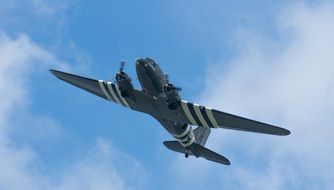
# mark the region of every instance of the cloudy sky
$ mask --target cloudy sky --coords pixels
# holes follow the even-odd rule
[[[238,0],[233,2],[216,0],[183,2],[175,0],[163,1],[97,1],[93,2],[80,0],[67,1],[33,0],[0,0],[0,190],[41,189],[193,189],[330,189],[334,186],[334,141],[332,137],[334,133],[334,1],[272,1],[261,0],[249,2]],[[206,146],[231,159],[232,165],[227,167],[201,159],[188,158],[168,150],[161,143],[172,138],[155,120],[146,115],[128,110],[59,81],[47,69],[55,68],[94,78],[112,80],[118,69],[120,60],[127,60],[126,71],[132,76],[136,87],[141,88],[135,75],[134,62],[137,57],[150,57],[158,61],[173,83],[183,87],[182,95],[184,99],[213,107],[224,111],[289,128],[292,134],[286,137],[269,136],[221,129],[213,131]]]

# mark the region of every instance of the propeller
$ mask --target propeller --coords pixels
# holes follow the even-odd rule
[[[169,74],[167,73],[165,73],[165,78],[167,85],[164,87],[167,91],[172,90],[180,91],[183,89],[181,87],[177,87],[170,83],[169,82]]]
[[[180,91],[183,89],[181,87],[177,87],[169,83],[164,87],[165,89],[165,91],[175,90],[176,91]]]
[[[126,63],[125,61],[121,61],[120,64],[119,71],[116,75],[116,81],[121,81],[125,79],[126,78],[126,74],[124,72],[124,68]]]
[[[123,60],[123,61],[120,62],[120,65],[119,72],[122,73],[124,69],[126,63],[127,62]]]
[[[168,84],[169,82],[169,74],[167,73],[165,73],[165,79]]]
[[[180,87],[176,87],[174,86],[171,88],[177,91],[182,91],[182,88]]]

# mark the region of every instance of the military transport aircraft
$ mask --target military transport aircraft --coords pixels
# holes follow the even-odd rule
[[[184,154],[186,158],[190,155],[204,158],[208,160],[227,165],[230,165],[230,161],[226,158],[204,147],[212,128],[223,128],[244,131],[274,135],[279,135],[284,136],[290,134],[290,131],[283,128],[244,118],[193,103],[181,99],[180,90],[182,90],[169,82],[168,75],[164,73],[156,62],[149,58],[140,58],[135,61],[137,75],[142,88],[141,90],[135,89],[130,78],[124,71],[124,62],[122,62],[119,71],[116,75],[114,82],[103,80],[96,80],[56,70],[50,70],[56,77],[73,85],[105,99],[119,104],[133,110],[146,113],[158,120],[161,124],[177,141],[166,141],[162,143],[171,150]],[[198,126],[194,130],[192,126]]]

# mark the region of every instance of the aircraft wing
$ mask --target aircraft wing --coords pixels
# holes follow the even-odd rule
[[[290,131],[280,127],[264,123],[249,119],[227,113],[220,111],[207,107],[192,103],[182,100],[181,105],[184,115],[188,119],[188,124],[197,126],[201,126],[213,128],[223,128],[243,131],[259,133],[284,136],[290,134]]]
[[[147,103],[150,101],[141,91],[134,89],[134,99],[127,98],[123,98],[117,85],[117,84],[108,81],[102,80],[98,80],[72,74],[64,72],[50,69],[50,72],[58,78],[77,87],[85,90],[89,92],[107,100],[117,103],[126,107],[132,109],[139,111],[146,112],[152,109],[147,106],[151,104]]]

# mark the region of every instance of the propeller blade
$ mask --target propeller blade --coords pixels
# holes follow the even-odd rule
[[[165,75],[166,82],[169,83],[169,74],[167,72]]]
[[[182,88],[181,87],[177,87],[171,84],[167,84],[164,88],[166,92],[167,91],[173,90],[178,91],[182,91]]]
[[[123,72],[126,62],[125,61],[121,61],[120,66],[119,72],[121,72],[119,73]]]
[[[180,87],[172,87],[177,91],[182,91],[182,88]]]

